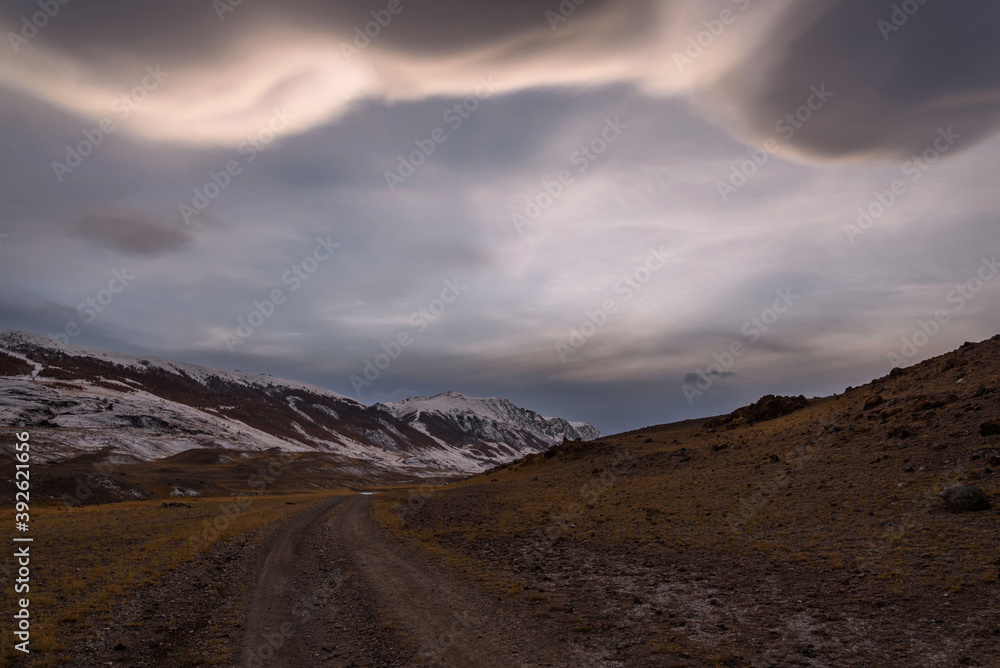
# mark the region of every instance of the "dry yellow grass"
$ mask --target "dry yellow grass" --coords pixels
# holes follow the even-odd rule
[[[52,656],[64,649],[68,638],[86,634],[112,614],[115,605],[139,584],[151,583],[220,540],[226,540],[257,527],[264,526],[331,495],[348,492],[344,490],[326,490],[301,494],[183,499],[190,507],[162,507],[163,499],[69,508],[54,506],[38,508],[32,512],[31,577],[30,608],[32,616],[31,655],[27,665],[39,668],[57,665]],[[4,625],[0,661],[5,666],[14,656],[24,656],[13,649],[14,640],[9,625]],[[4,587],[3,602],[6,609],[13,609],[14,595],[11,587]]]

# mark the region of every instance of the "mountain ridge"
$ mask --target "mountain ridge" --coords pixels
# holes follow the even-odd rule
[[[498,397],[471,397],[452,390],[428,397],[415,397],[400,401],[375,404],[372,408],[389,414],[441,442],[457,439],[464,444],[472,446],[484,443],[518,444],[529,453],[539,452],[567,440],[591,440],[602,437],[601,432],[587,423],[573,423],[561,418],[547,418],[534,411],[518,407],[506,399]]]
[[[62,343],[37,334],[0,329],[0,425],[34,430],[40,450],[51,461],[100,450],[147,460],[171,456],[190,449],[205,448],[257,452],[275,448],[290,452],[320,452],[345,466],[367,471],[370,480],[385,472],[422,476],[466,474],[481,471],[537,450],[526,450],[522,440],[480,442],[462,431],[449,438],[434,437],[383,410],[370,408],[350,397],[317,386],[266,375],[224,370],[160,358],[98,350]]]

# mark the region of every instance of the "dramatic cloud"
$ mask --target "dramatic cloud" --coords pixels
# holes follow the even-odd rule
[[[653,95],[689,94],[750,142],[774,136],[776,123],[806,104],[813,87],[826,86],[835,96],[817,119],[786,138],[785,153],[812,159],[896,155],[923,150],[940,124],[961,127],[966,147],[996,130],[1000,46],[992,34],[1000,9],[984,3],[902,3],[874,3],[863,0],[716,0],[611,1],[491,3],[393,3],[393,10],[369,2],[323,3],[302,0],[279,5],[223,3],[186,2],[152,10],[129,3],[65,6],[29,39],[9,36],[33,32],[22,21],[38,8],[27,2],[5,2],[0,8],[11,48],[0,64],[0,83],[96,123],[118,112],[128,131],[158,141],[234,144],[263,130],[277,108],[294,117],[288,132],[303,132],[340,117],[360,100],[374,98],[393,102],[473,93],[483,77],[492,77],[504,92],[543,86],[574,86],[628,82]]]
[[[829,103],[795,133],[792,141],[796,151],[818,158],[862,157],[867,155],[908,157],[932,146],[938,128],[951,126],[963,136],[963,149],[996,132],[1000,111],[1000,43],[994,38],[1000,7],[987,3],[902,2],[887,3],[864,0],[841,0],[834,2],[797,3],[769,30],[769,37],[753,54],[722,77],[709,96],[757,136],[777,136],[775,124],[804,105],[814,87],[824,86],[834,94]]]

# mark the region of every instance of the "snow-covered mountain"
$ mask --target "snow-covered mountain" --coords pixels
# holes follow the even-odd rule
[[[72,346],[32,333],[0,329],[0,428],[30,428],[34,453],[53,461],[104,448],[119,455],[145,460],[164,457],[195,448],[223,448],[240,451],[259,451],[276,448],[286,451],[320,452],[358,471],[430,475],[477,472],[525,455],[525,439],[519,430],[530,412],[510,406],[509,415],[518,422],[505,432],[497,425],[487,442],[457,426],[446,434],[438,428],[429,434],[419,424],[412,426],[389,411],[369,408],[352,398],[316,386],[260,375]],[[578,434],[568,422],[537,418],[550,426],[529,448],[534,451]],[[469,421],[470,430],[483,426]]]
[[[375,404],[372,408],[382,411],[417,429],[442,444],[457,443],[496,458],[515,459],[530,453],[540,452],[567,439],[593,440],[603,435],[593,426],[580,422],[569,422],[561,418],[546,418],[533,411],[518,407],[504,398],[477,398],[450,391],[427,398],[412,398],[397,402]]]

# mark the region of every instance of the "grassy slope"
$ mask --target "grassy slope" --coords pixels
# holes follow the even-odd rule
[[[163,507],[163,499],[66,508],[54,505],[32,511],[32,542],[31,607],[32,620],[31,661],[23,665],[42,666],[59,665],[59,658],[71,638],[87,635],[110,619],[116,605],[134,591],[156,582],[161,576],[196,558],[198,554],[220,540],[226,540],[280,519],[330,495],[349,492],[325,490],[311,493],[246,497],[186,498],[181,500],[191,507]],[[9,625],[4,624],[1,663],[21,654],[15,652]],[[13,610],[13,589],[5,586],[2,601],[4,610]],[[5,581],[13,581],[9,560],[5,560]]]
[[[945,513],[936,495],[943,487],[963,479],[978,485],[991,496],[1000,491],[1000,475],[972,455],[984,447],[1000,447],[998,436],[980,436],[979,425],[1000,418],[1000,336],[917,365],[772,421],[726,431],[704,430],[699,421],[650,428],[589,443],[561,445],[549,458],[536,456],[407,502],[399,495],[382,499],[380,517],[400,533],[423,542],[497,581],[519,581],[530,598],[562,559],[580,572],[565,584],[590,587],[623,564],[642,563],[653,580],[682,565],[737,593],[747,581],[774,580],[776,606],[794,610],[806,600],[836,616],[838,607],[859,611],[890,605],[901,618],[916,620],[921,610],[953,610],[995,605],[1000,547],[999,509],[963,514]],[[669,626],[668,616],[642,627],[647,654],[658,647],[731,641],[731,654],[746,653],[754,628],[710,639]],[[580,624],[599,623],[616,603],[611,596],[604,613],[582,614]],[[987,633],[976,625],[957,622],[956,633]],[[865,411],[865,403],[877,393],[886,401]]]

